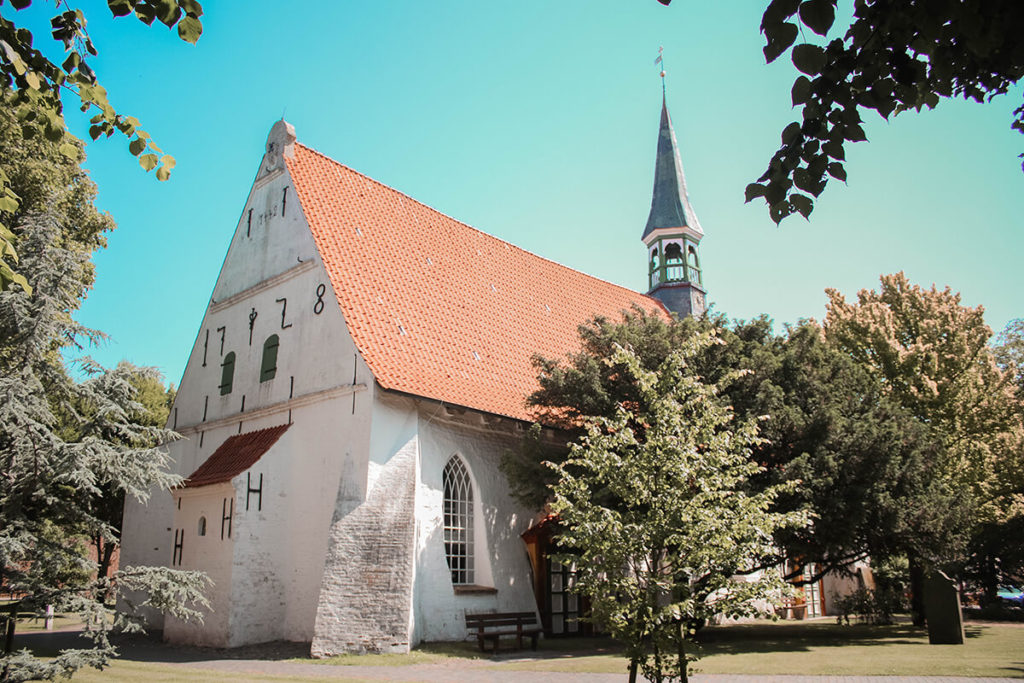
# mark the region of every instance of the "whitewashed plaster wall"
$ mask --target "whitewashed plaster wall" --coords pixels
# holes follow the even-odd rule
[[[169,423],[187,438],[169,445],[174,471],[187,477],[231,435],[293,421],[297,423],[256,467],[264,466],[264,515],[245,515],[245,476],[236,479],[235,529],[248,534],[234,551],[236,572],[213,592],[218,605],[234,604],[228,639],[231,644],[277,638],[310,640],[328,530],[339,489],[355,500],[365,496],[366,466],[374,379],[355,348],[279,154],[275,154],[266,155],[239,222],[183,376]],[[174,501],[170,493],[157,491],[146,504],[126,502],[122,550],[122,564],[170,565],[173,548]],[[270,612],[276,619],[272,627],[256,616],[246,595],[263,595],[276,580],[288,585],[286,601]],[[264,340],[274,333],[279,337],[276,377],[259,382]],[[236,355],[232,392],[220,395],[223,356],[232,350]],[[151,625],[159,629],[163,619],[151,614]],[[224,594],[233,581],[242,593]],[[281,136],[276,124],[267,146]],[[278,498],[272,512],[266,504],[277,494]],[[250,344],[250,313],[256,311],[251,338]]]
[[[464,617],[465,612],[502,611],[537,611],[537,606],[532,587],[532,574],[526,547],[520,536],[530,525],[534,512],[523,508],[508,493],[508,484],[499,466],[503,451],[514,446],[516,437],[503,435],[492,424],[496,419],[467,410],[466,425],[444,419],[445,407],[424,401],[418,415],[420,446],[420,478],[417,491],[417,535],[413,643],[424,641],[462,640],[468,637]],[[443,541],[443,468],[455,453],[463,458],[469,469],[474,489],[476,583],[496,589],[497,593],[458,595],[453,589]]]
[[[222,535],[223,500],[235,498],[235,489],[229,482],[193,489],[183,489],[176,493],[175,499],[180,500],[180,507],[176,507],[172,527],[183,534],[181,564],[173,564],[169,557],[167,563],[176,569],[204,571],[213,583],[206,595],[217,609],[202,609],[203,621],[201,629],[197,624],[168,617],[164,624],[164,637],[177,643],[218,647],[228,646],[230,611],[223,608],[231,585],[233,549],[234,543],[225,524]],[[198,527],[201,516],[206,518],[206,534],[200,537]]]

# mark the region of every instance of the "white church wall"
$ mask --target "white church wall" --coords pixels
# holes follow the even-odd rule
[[[346,471],[358,470],[358,462],[364,455],[369,435],[367,415],[370,410],[351,412],[351,396],[346,395],[295,409],[292,415],[293,425],[281,438],[246,474],[237,477],[237,536],[230,606],[232,614],[231,646],[275,640],[309,641],[313,638],[317,604],[334,505]],[[248,494],[249,481],[257,487],[262,473],[262,501],[256,494]],[[253,429],[273,425],[272,419],[264,425],[252,425]]]
[[[537,607],[532,588],[531,570],[525,545],[520,536],[529,526],[533,512],[518,505],[508,494],[508,485],[499,468],[501,456],[514,442],[512,437],[499,436],[482,421],[479,428],[454,424],[441,418],[442,406],[425,403],[420,415],[420,477],[417,494],[417,562],[414,592],[415,615],[414,642],[427,641],[460,640],[467,638],[464,613],[480,611],[535,611]],[[463,458],[470,471],[474,487],[474,508],[476,584],[497,590],[492,593],[456,594],[446,560],[443,539],[443,468],[455,453]]]
[[[174,498],[181,506],[175,505],[173,527],[181,536],[181,562],[175,562],[175,552],[172,546],[171,556],[166,563],[175,569],[203,571],[213,582],[206,593],[213,609],[202,609],[203,622],[185,622],[169,616],[164,622],[164,638],[177,643],[203,646],[224,647],[229,644],[230,612],[225,608],[230,594],[234,540],[226,523],[222,524],[223,501],[234,498],[234,489],[229,482],[192,489],[184,489],[175,493]],[[200,518],[205,518],[205,536],[199,533]]]
[[[269,168],[267,155],[247,201],[183,375],[169,423],[186,438],[168,446],[174,472],[187,477],[231,435],[294,421],[298,424],[285,434],[286,452],[281,442],[264,457],[273,468],[273,486],[265,475],[264,501],[268,501],[267,487],[275,486],[282,497],[272,514],[261,520],[262,532],[255,533],[254,519],[239,517],[245,501],[245,476],[237,482],[236,521],[255,535],[252,542],[236,546],[235,572],[223,574],[212,596],[224,607],[236,601],[230,583],[266,586],[281,582],[286,599],[275,608],[272,626],[247,613],[261,611],[242,597],[232,611],[229,640],[233,645],[275,638],[310,640],[329,527],[339,492],[355,502],[364,498],[373,379],[352,340],[285,170]],[[126,503],[122,553],[122,564],[169,565],[172,559],[174,502],[169,492],[154,492],[147,504]],[[279,339],[275,377],[260,382],[264,341],[273,334]],[[231,392],[221,395],[222,360],[230,352],[236,353]],[[149,622],[158,629],[164,620],[152,613]],[[175,625],[171,633],[186,633]]]
[[[416,467],[419,449],[415,408],[412,399],[375,392],[372,407],[372,417],[363,470],[365,485],[363,499],[356,500],[345,485],[338,488],[327,545],[327,559],[323,569],[311,652],[318,657],[347,652],[408,652],[411,645],[410,624],[412,620],[413,548],[415,533],[414,505],[416,492]]]

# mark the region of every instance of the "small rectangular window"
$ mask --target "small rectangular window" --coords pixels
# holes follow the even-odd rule
[[[267,381],[273,379],[276,375],[279,340],[277,334],[269,336],[263,345],[263,351],[260,375],[260,382]]]
[[[235,362],[235,356],[234,352],[230,352],[224,356],[222,363],[222,375],[221,382],[219,386],[220,391],[220,395],[227,395],[231,393],[233,386],[233,377]]]

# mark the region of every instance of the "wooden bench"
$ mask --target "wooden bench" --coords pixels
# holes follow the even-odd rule
[[[515,613],[478,613],[465,615],[467,629],[476,631],[479,646],[482,651],[486,652],[485,641],[490,639],[493,643],[492,652],[497,652],[500,637],[506,635],[515,636],[518,649],[523,649],[523,636],[530,636],[532,650],[537,649],[539,635],[543,630],[538,624],[536,614],[532,612],[517,612]]]

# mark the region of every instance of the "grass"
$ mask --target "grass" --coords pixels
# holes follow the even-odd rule
[[[835,675],[980,676],[1024,678],[1024,627],[1010,624],[967,624],[965,645],[928,645],[926,633],[907,625],[885,626],[855,625],[842,627],[828,621],[742,624],[708,628],[701,632],[700,659],[692,670],[706,673]],[[475,669],[486,679],[486,671],[543,671],[559,673],[624,673],[627,667],[619,646],[607,639],[542,639],[538,652],[505,650],[497,657],[481,653],[474,642],[425,644],[408,655],[341,656],[322,660],[279,657],[290,664],[332,666],[331,680],[360,681],[357,670],[346,673],[347,666],[403,667],[417,665],[433,665]],[[133,660],[131,648],[126,648],[125,657],[103,672],[82,671],[73,680],[88,682],[146,681],[150,683],[173,683],[198,680],[237,681],[322,681],[324,677],[298,671],[281,676],[203,669],[203,657],[181,664],[167,663],[179,649],[167,647],[166,655],[159,649],[152,661]],[[227,654],[212,650],[210,659],[227,658]]]
[[[1024,627],[998,624],[971,624],[966,627],[965,645],[929,645],[926,632],[907,625],[887,626],[852,625],[842,626],[824,622],[778,622],[733,625],[708,628],[701,633],[701,643],[697,650],[702,656],[692,669],[699,673],[838,675],[983,676],[1024,678]],[[592,655],[554,661],[509,662],[500,668],[568,672],[618,673],[623,670],[623,659],[610,655]]]

